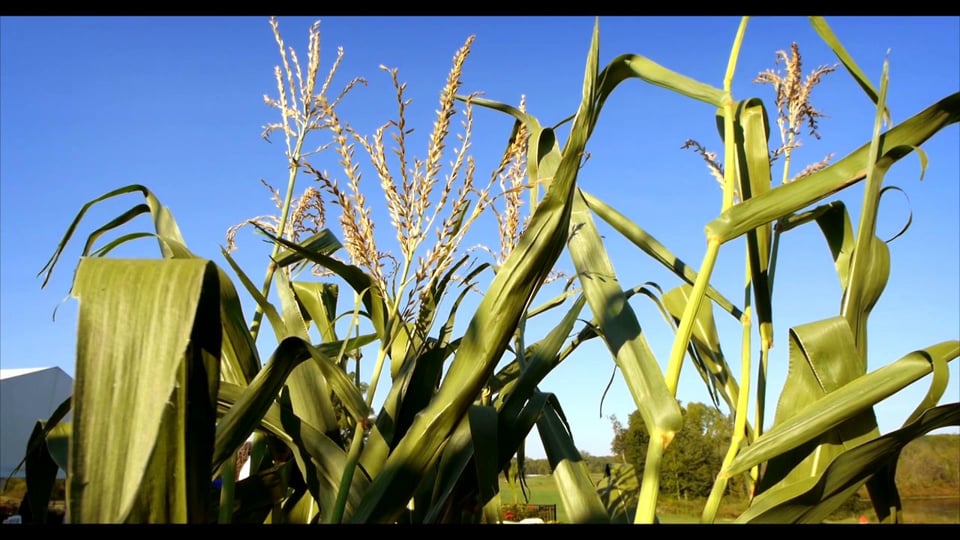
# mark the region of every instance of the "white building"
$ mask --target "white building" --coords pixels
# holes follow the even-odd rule
[[[73,379],[57,366],[45,368],[0,369],[0,478],[8,478],[24,457],[28,440],[37,421],[46,421],[54,411],[73,391]],[[23,476],[26,470],[22,467],[16,476]],[[65,420],[69,421],[70,415]]]

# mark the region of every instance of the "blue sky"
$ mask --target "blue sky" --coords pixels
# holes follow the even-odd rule
[[[131,182],[148,185],[173,213],[191,250],[226,266],[219,252],[229,226],[275,209],[260,179],[281,188],[287,176],[281,141],[269,145],[260,136],[262,125],[278,120],[276,111],[263,104],[263,94],[276,95],[272,69],[280,60],[266,17],[2,18],[0,22],[0,363],[5,368],[58,365],[73,374],[77,303],[63,302],[84,236],[139,201],[133,196],[92,211],[47,288],[36,276],[83,202]],[[454,53],[471,34],[477,37],[464,71],[464,92],[482,91],[487,98],[514,104],[525,94],[529,112],[549,126],[574,113],[579,102],[584,62],[593,23],[592,17],[322,17],[322,74],[341,45],[346,52],[335,88],[360,75],[369,81],[346,97],[338,113],[360,132],[369,134],[396,114],[390,79],[378,66],[396,67],[412,101],[407,122],[415,128],[413,153],[423,158],[439,95]],[[696,268],[705,251],[704,225],[719,213],[722,193],[698,156],[679,147],[693,137],[714,151],[721,150],[711,107],[631,79],[609,98],[587,149],[592,156],[579,177],[581,187],[627,215]],[[870,370],[913,351],[960,335],[960,143],[957,126],[951,126],[923,145],[931,162],[921,183],[919,160],[912,156],[897,165],[886,179],[908,194],[891,193],[881,204],[878,235],[892,237],[913,212],[910,231],[890,244],[892,267],[889,283],[870,319]],[[891,81],[887,100],[896,124],[960,88],[960,17],[832,17],[827,21],[870,78],[877,83],[888,49]],[[720,87],[738,17],[605,17],[600,20],[602,66],[623,52],[641,54],[673,70]],[[774,297],[776,341],[771,360],[768,409],[772,411],[787,370],[787,328],[839,314],[840,288],[827,247],[816,226],[791,231],[782,239]],[[612,413],[623,420],[636,408],[621,377],[616,377],[601,408],[601,398],[614,365],[601,342],[588,343],[543,381],[541,389],[556,393],[570,421],[578,447],[593,454],[609,454]],[[806,136],[794,157],[795,171],[833,151],[837,160],[869,140],[874,106],[841,68],[813,91],[813,105],[827,115],[820,123],[821,141]],[[757,73],[774,65],[774,52],[798,42],[806,71],[837,61],[803,17],[760,17],[749,22],[733,88],[734,98],[760,97],[774,112],[772,88],[751,83]],[[625,287],[653,280],[668,290],[679,283],[614,232],[602,228],[608,252]],[[490,173],[508,137],[511,119],[492,111],[475,111],[473,150],[481,179]],[[728,243],[721,252],[713,283],[727,296],[742,306],[743,241]],[[637,298],[631,302],[658,360],[665,366],[673,336],[651,303]],[[927,392],[928,378],[876,407],[882,432],[897,428]],[[256,282],[264,272],[268,246],[246,228],[239,239],[238,262]],[[381,248],[397,252],[376,177],[369,170],[365,192],[374,212]],[[316,17],[282,17],[279,25],[287,43],[305,57],[307,30]],[[716,312],[724,350],[736,372],[740,343],[738,323]],[[710,400],[694,370],[685,365],[678,396],[683,402]],[[860,185],[841,194],[856,225],[863,193]],[[481,221],[468,243],[496,244],[496,229]],[[156,256],[154,244],[143,241],[119,253],[126,256]],[[943,402],[960,400],[957,361]],[[268,331],[259,340],[264,359],[276,343]],[[531,324],[528,342],[543,336],[551,326]],[[544,455],[535,435],[529,441],[529,456]],[[127,231],[148,229],[149,223],[138,219]],[[563,256],[557,266],[569,273],[573,265]],[[559,291],[554,284],[540,297],[545,300]],[[336,170],[333,153],[322,164]],[[249,320],[254,305],[247,301],[244,310]],[[302,178],[297,194],[312,181]]]

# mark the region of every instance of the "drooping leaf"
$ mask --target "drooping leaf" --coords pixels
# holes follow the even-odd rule
[[[587,206],[579,193],[574,200],[568,243],[568,249],[587,301],[598,322],[599,332],[615,360],[646,426],[667,444],[682,425],[682,417],[678,403],[667,387],[664,377],[634,313],[626,299]]]
[[[805,208],[858,182],[866,177],[870,144],[869,142],[847,156],[824,169],[789,183],[778,186],[766,193],[731,207],[705,226],[707,237],[726,242],[760,226]],[[960,93],[954,93],[882,134],[882,146],[877,166],[890,166],[945,127],[960,121]],[[902,146],[904,151],[892,152],[887,150]]]
[[[163,256],[168,257],[173,256],[169,243],[175,242],[181,245],[185,244],[179,229],[168,208],[162,205],[152,192],[143,185],[133,184],[112,191],[85,203],[65,233],[53,255],[41,270],[40,275],[46,273],[42,287],[47,284],[57,263],[65,248],[87,211],[99,202],[128,193],[139,192],[144,196],[147,203],[136,206],[97,230],[88,237],[81,256],[87,256],[90,252],[95,241],[104,233],[128,222],[137,216],[149,212],[151,216]]]
[[[327,343],[314,348],[298,337],[289,337],[281,342],[267,363],[250,384],[233,402],[217,426],[216,441],[216,450],[213,457],[214,468],[218,468],[228,456],[236,450],[260,424],[270,408],[275,404],[277,397],[293,371],[305,361],[312,358],[319,371],[334,382],[330,385],[353,415],[362,415],[366,408],[363,399],[344,373],[337,368],[331,358],[338,354],[344,344],[340,342]],[[372,342],[375,337],[368,335],[347,340],[346,350],[353,350]],[[273,423],[278,426],[279,417]]]
[[[740,390],[737,381],[733,376],[721,349],[719,337],[712,311],[712,303],[702,303],[696,314],[691,340],[699,362],[701,375],[706,377],[705,382],[710,389],[716,389],[731,410],[735,410]],[[674,321],[678,323],[688,302],[692,288],[690,285],[682,285],[669,291],[663,295],[663,304],[670,313]]]
[[[843,452],[833,459],[821,474],[809,477],[801,482],[775,487],[755,498],[748,509],[739,516],[737,521],[747,523],[820,523],[841,505],[874,474],[885,465],[895,465],[904,446],[934,429],[960,425],[960,404],[954,403],[929,409],[902,428]]]
[[[305,479],[312,495],[320,504],[319,512],[323,517],[332,512],[342,478],[346,469],[347,457],[343,449],[323,433],[297,417],[290,407],[289,401],[281,396],[281,417],[285,432],[289,433],[294,442],[293,451],[299,455],[299,464],[303,467]],[[345,511],[345,516],[349,516],[360,502],[363,495],[369,488],[369,479],[361,467],[356,467],[348,488]]]
[[[691,267],[677,257],[655,238],[628,218],[602,201],[582,190],[580,190],[586,204],[597,216],[616,230],[635,245],[689,284],[695,283],[697,276],[696,270]],[[708,285],[706,291],[706,296],[714,301],[723,309],[738,320],[742,315],[742,310],[727,299],[712,286]]]
[[[555,402],[549,402],[537,424],[539,433],[548,459],[550,463],[558,490],[570,523],[609,523],[610,518],[591,480],[585,463],[577,450],[568,427],[562,419],[561,412],[557,410]]]
[[[769,155],[769,127],[768,116],[761,100],[755,98],[737,103],[734,115],[734,140],[732,144],[734,148],[737,187],[741,200],[745,201],[770,191],[772,182]],[[771,249],[772,225],[767,223],[747,232],[747,251],[756,312],[761,338],[769,349],[773,344],[772,308],[769,269]],[[725,131],[722,113],[717,115],[718,126],[722,139]]]
[[[171,523],[204,522],[207,511],[213,447],[221,333],[219,318],[219,288],[215,264],[201,260],[112,260],[85,258],[78,267],[73,293],[80,302],[73,426],[68,475],[68,502],[71,522],[117,523],[126,521]],[[123,411],[123,421],[117,421],[117,411]]]
[[[892,123],[889,110],[885,103],[879,104],[879,93],[845,48],[822,16],[810,16],[810,21],[815,31],[832,50],[850,74],[873,102],[882,108],[884,117],[888,123]]]
[[[294,281],[291,284],[297,300],[305,313],[305,320],[312,322],[317,326],[322,341],[328,342],[337,341],[335,328],[337,297],[338,299],[339,288],[337,284],[330,283]]]
[[[296,253],[303,258],[330,270],[346,281],[361,298],[371,321],[380,339],[387,340],[387,312],[382,293],[374,280],[359,267],[347,264],[320,252],[308,251],[301,246],[286,239],[277,237],[261,227],[255,225],[261,233],[271,240]],[[289,265],[295,259],[289,258]]]
[[[932,372],[933,359],[941,358],[949,362],[960,355],[960,341],[953,340],[940,343],[912,352],[891,363],[857,378],[794,410],[793,414],[784,419],[742,451],[722,474],[733,476],[775,456],[780,456],[814,439],[865,411],[869,411],[872,406]],[[827,353],[835,357],[839,354],[849,358],[856,353],[850,350],[851,337],[844,338],[849,343],[842,349],[834,349],[824,344]],[[850,362],[837,362],[828,365],[832,366],[845,366]],[[782,393],[781,400],[786,403]]]

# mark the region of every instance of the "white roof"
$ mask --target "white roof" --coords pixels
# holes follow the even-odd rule
[[[49,366],[47,367],[23,368],[0,369],[0,380],[12,378],[32,373],[53,369],[60,369],[54,366]]]
[[[72,392],[73,378],[66,374],[62,368],[54,366],[50,367],[5,369],[0,370],[0,427],[0,477],[9,477],[24,457],[27,442],[37,422],[47,420],[54,411]],[[21,468],[17,474],[21,475],[25,472]]]

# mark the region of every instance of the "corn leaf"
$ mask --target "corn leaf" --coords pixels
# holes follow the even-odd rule
[[[789,348],[789,376],[782,390],[774,421],[774,429],[819,399],[836,391],[865,373],[865,369],[859,361],[852,333],[843,318],[835,317],[826,320],[800,326],[791,330]],[[771,459],[757,487],[757,492],[762,492],[774,485],[801,481],[822,471],[832,458],[844,450],[855,446],[875,437],[876,420],[870,408],[852,414],[839,425],[823,431],[814,438],[801,445]]]
[[[151,216],[158,238],[161,251],[164,257],[173,256],[169,245],[162,240],[174,241],[180,244],[185,244],[179,229],[168,208],[162,205],[150,190],[142,185],[132,184],[112,191],[85,203],[68,228],[52,256],[41,270],[40,274],[46,273],[42,286],[47,284],[58,261],[63,251],[83,217],[90,208],[96,204],[111,198],[129,193],[140,192],[146,200],[146,204],[136,206],[97,230],[88,237],[81,256],[87,256],[97,238],[104,233],[128,222],[138,215],[149,212]]]
[[[317,326],[322,342],[331,342],[337,340],[335,329],[336,309],[339,288],[337,284],[328,283],[295,281],[291,283],[298,303],[305,313],[303,318],[307,321],[311,321]]]
[[[498,473],[500,469],[498,457],[498,417],[496,409],[490,406],[475,405],[469,409],[468,416],[471,438],[473,442],[473,461],[475,465],[476,482],[479,487],[480,502],[483,506],[483,518],[486,523],[495,523],[499,521],[499,484]]]
[[[731,411],[736,409],[739,393],[739,386],[724,358],[710,303],[702,303],[696,314],[691,339],[699,371],[712,395],[717,392],[721,395]],[[682,285],[669,291],[663,295],[663,304],[673,318],[674,322],[678,324],[688,302],[692,289],[691,285]]]
[[[555,482],[570,523],[609,523],[610,518],[591,480],[585,463],[577,450],[568,427],[556,407],[556,403],[549,400],[537,425],[543,445],[552,469]]]
[[[204,260],[111,260],[85,258],[78,267],[73,293],[80,303],[73,427],[68,474],[68,505],[72,522],[117,523],[126,521],[175,523],[204,522],[206,517],[213,448],[221,334],[216,266]],[[120,422],[115,411],[124,411]]]
[[[927,409],[913,421],[901,428],[841,453],[833,459],[821,474],[790,485],[778,486],[755,498],[749,508],[738,517],[737,521],[747,523],[820,523],[842,504],[878,470],[895,465],[903,448],[912,441],[935,429],[960,425],[960,404],[952,403],[947,405]]]
[[[698,275],[696,271],[677,257],[666,247],[634,222],[610,206],[586,192],[581,190],[582,195],[587,206],[599,217],[636,246],[691,285],[696,281]],[[705,295],[738,320],[742,315],[742,311],[728,300],[712,286],[708,284]]]
[[[528,226],[481,301],[437,394],[428,407],[424,409],[390,456],[353,518],[357,522],[393,522],[415,491],[423,474],[438,458],[442,446],[490,377],[523,315],[561,253],[570,218],[570,201],[592,120],[597,78],[598,30],[595,26],[585,74],[583,99],[559,168],[543,201],[537,208]]]
[[[622,373],[635,403],[651,433],[661,434],[667,443],[680,428],[683,422],[680,408],[667,386],[661,371],[632,309],[626,299],[587,206],[582,197],[578,195],[574,202],[573,215],[570,224],[570,234],[568,248],[585,296],[598,322],[599,331]]]
[[[772,183],[769,144],[769,127],[768,116],[761,100],[755,98],[737,103],[734,115],[734,145],[737,188],[743,201],[759,196],[770,191]],[[769,273],[769,266],[771,250],[772,226],[768,222],[747,233],[747,250],[757,318],[761,337],[766,343],[768,348],[772,347],[773,336],[771,292]],[[723,139],[725,132],[722,114],[717,114],[718,129]]]
[[[21,516],[24,522],[36,524],[46,524],[49,502],[53,492],[59,467],[55,460],[51,457],[47,443],[44,422],[38,421],[34,426],[27,444],[28,450],[25,457],[26,477],[28,488],[26,493],[28,513]]]
[[[596,490],[610,517],[611,523],[624,524],[632,523],[636,510],[640,487],[640,482],[634,466],[630,464],[615,464],[607,467],[604,477],[597,483]]]
[[[302,420],[294,413],[289,400],[289,392],[285,391],[281,396],[281,418],[284,431],[290,435],[294,443],[293,450],[298,456],[298,465],[303,466],[304,477],[312,495],[320,505],[319,512],[322,517],[332,511],[346,467],[347,457],[343,449],[325,434]],[[369,487],[369,479],[361,467],[356,467],[349,486],[344,516],[349,516],[359,503],[363,494]]]
[[[879,93],[848,52],[834,33],[824,18],[820,16],[810,16],[810,21],[815,31],[832,50],[850,74],[873,102],[882,108],[884,116],[888,123],[892,123],[889,110],[885,103],[879,103]]]
[[[885,286],[890,273],[890,262],[889,249],[883,241],[876,237],[876,222],[880,199],[883,179],[892,162],[878,163],[878,157],[893,153],[905,154],[913,150],[914,146],[895,147],[881,154],[880,132],[882,125],[882,111],[885,105],[888,82],[888,62],[884,61],[880,92],[868,157],[867,172],[859,225],[850,267],[849,284],[842,297],[840,313],[846,318],[854,334],[854,338],[862,363],[866,366],[867,356],[867,318]]]
[[[333,233],[328,229],[324,229],[319,232],[307,238],[300,243],[301,250],[284,249],[279,252],[276,261],[278,267],[283,268],[305,260],[303,252],[318,253],[329,257],[343,246]]]
[[[601,84],[598,89],[599,108],[616,87],[622,82],[630,78],[638,78],[648,83],[720,108],[723,104],[723,93],[721,89],[700,82],[664,67],[643,56],[632,54],[625,54],[619,56],[608,65],[600,75]]]
[[[892,363],[857,378],[796,410],[793,415],[779,423],[742,451],[722,474],[729,477],[742,472],[768,459],[785,453],[815,439],[822,434],[865,411],[869,411],[872,406],[930,373],[935,359],[950,361],[960,355],[960,341],[953,340],[940,343],[908,354]],[[849,358],[854,353],[849,346],[852,339],[847,337],[846,352],[838,353]],[[847,363],[836,362],[830,365],[844,365]]]
[[[335,437],[339,439],[337,419],[325,374],[321,369],[321,365],[329,366],[331,362],[334,368],[326,373],[335,372],[347,380],[347,384],[358,396],[358,390],[339,367],[339,362],[335,359],[322,358],[315,362],[301,364],[292,371],[287,380],[291,402],[294,412],[299,418],[324,433],[335,432]],[[295,336],[308,343],[309,337],[306,323],[301,315],[301,310],[290,284],[283,272],[275,273],[277,295],[280,299],[285,331],[285,336]],[[364,411],[362,418],[367,417]],[[365,411],[365,406],[359,410]]]
[[[278,395],[293,371],[305,361],[312,358],[322,376],[332,381],[331,387],[352,414],[362,416],[366,410],[365,403],[356,388],[341,370],[331,360],[344,346],[343,342],[328,343],[313,347],[297,337],[289,337],[281,342],[267,363],[248,387],[230,401],[230,406],[217,425],[216,442],[213,463],[215,469],[219,467],[227,457],[237,449],[261,423],[270,408],[274,406]],[[373,335],[367,335],[347,340],[346,350],[351,351],[370,343],[375,339]],[[275,435],[282,433],[278,416],[272,420]]]
[[[277,243],[300,256],[333,272],[346,281],[362,299],[363,303],[367,310],[367,314],[381,339],[386,340],[387,332],[386,323],[386,305],[383,299],[382,293],[376,285],[374,280],[360,268],[353,265],[346,264],[332,257],[317,251],[308,251],[303,247],[286,239],[277,237],[258,225],[254,224],[257,229],[272,241]],[[291,264],[296,260],[292,257],[285,259],[286,264]]]
[[[827,204],[799,214],[793,214],[779,222],[778,226],[781,232],[786,232],[812,220],[815,220],[828,244],[840,282],[842,290],[846,290],[849,280],[850,259],[854,248],[854,237],[853,230],[847,209],[842,201],[833,201]]]
[[[766,193],[731,207],[706,226],[707,237],[726,242],[760,226],[800,210],[866,178],[870,142],[827,168],[789,183],[778,186]],[[880,135],[881,145],[877,166],[890,166],[945,127],[960,121],[960,93],[954,93]],[[905,148],[894,152],[887,151],[898,147]]]
[[[287,335],[286,326],[275,306],[268,301],[253,282],[240,267],[225,249],[221,248],[221,253],[227,261],[229,265],[234,271],[244,287],[258,305],[263,311],[271,325],[277,340],[282,341]]]

